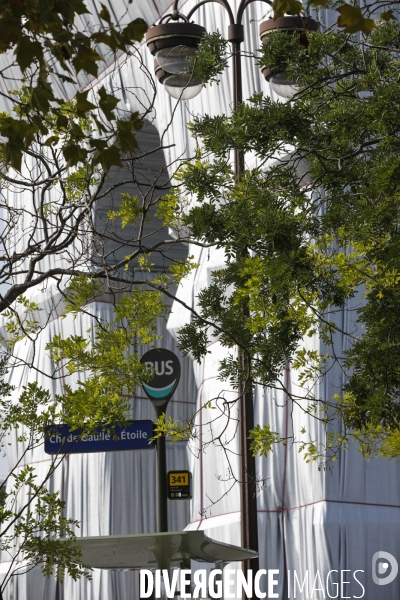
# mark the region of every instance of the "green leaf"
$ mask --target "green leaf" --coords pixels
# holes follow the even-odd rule
[[[142,216],[142,203],[139,197],[135,196],[132,196],[128,193],[121,193],[121,201],[120,206],[118,211],[110,211],[108,215],[110,219],[121,218],[121,227],[124,228],[129,224],[134,225],[141,214]]]
[[[95,114],[93,114],[92,117],[97,126],[100,133],[107,133],[108,131],[106,127],[103,124],[100,119],[99,120]]]
[[[30,125],[24,121],[18,121],[9,117],[1,124],[1,134],[6,137],[8,137],[8,141],[3,146],[3,152],[6,163],[10,164],[15,169],[19,171],[21,170],[22,158],[23,151],[29,147],[32,142],[37,131],[37,128]]]
[[[65,159],[67,162],[67,166],[71,167],[76,165],[80,162],[85,163],[87,159],[88,151],[80,146],[72,143],[65,146],[62,151]]]
[[[108,120],[112,120],[115,119],[114,109],[119,102],[119,100],[112,95],[107,93],[105,88],[103,85],[98,92],[100,100],[99,101],[99,106],[102,111]]]
[[[76,85],[76,80],[75,80],[70,77],[63,74],[59,74],[60,79],[65,83],[70,83]]]
[[[219,83],[219,76],[226,68],[228,64],[228,41],[224,39],[218,31],[211,34],[206,33],[202,38],[198,47],[194,55],[190,56],[190,64],[187,69],[188,74],[195,79],[198,77],[203,81],[203,85],[207,83]]]
[[[38,58],[39,63],[43,63],[43,50],[41,44],[37,41],[32,41],[29,37],[25,35],[21,35],[18,41],[15,51],[16,58],[18,63],[20,67],[23,72],[29,67],[35,58]]]
[[[42,118],[38,115],[34,115],[32,118],[32,122],[38,129],[42,135],[47,135],[48,133],[48,129],[45,125]]]
[[[309,4],[313,6],[320,7],[326,7],[330,2],[330,0],[310,0]]]
[[[59,62],[62,69],[66,71],[71,72],[71,71],[66,61],[69,61],[74,52],[71,46],[67,43],[53,43],[49,40],[44,41],[44,46],[48,48],[53,55]]]
[[[15,144],[12,142],[8,142],[3,145],[3,150],[4,156],[6,163],[10,165],[16,170],[20,172],[22,164],[22,150],[19,144]]]
[[[82,70],[86,71],[87,73],[97,77],[98,69],[97,62],[102,61],[101,56],[92,48],[81,45],[76,56],[72,58],[72,62],[77,73],[77,74]]]
[[[364,18],[362,14],[360,6],[352,6],[345,4],[337,9],[340,14],[337,22],[339,27],[344,27],[344,33],[352,33],[361,32],[367,35],[369,35],[374,28],[376,28],[376,24],[374,20],[368,18]]]
[[[130,120],[128,121],[117,120],[117,133],[116,140],[120,147],[122,151],[134,152],[138,147],[138,143],[135,135],[132,130],[134,127],[136,128],[137,123]]]
[[[125,44],[130,44],[135,41],[141,41],[148,28],[146,22],[142,19],[138,18],[130,22],[127,26],[122,29],[122,37]]]
[[[69,119],[63,114],[61,112],[59,115],[58,113],[56,124],[58,129],[59,128],[64,128],[64,129],[68,128]]]
[[[302,3],[298,0],[273,0],[272,6],[274,13],[274,19],[281,17],[288,13],[295,15],[299,15],[304,8]]]
[[[78,115],[82,115],[91,110],[95,109],[96,107],[94,104],[87,100],[88,91],[84,92],[78,92],[75,97],[76,99],[76,105],[77,113]]]
[[[25,121],[21,120],[21,121],[16,120],[9,117],[2,123],[0,131],[2,135],[9,138],[9,141],[6,145],[10,144],[10,147],[17,148],[18,150],[27,148],[32,142],[37,131],[37,128],[32,126]]]
[[[271,427],[269,424],[262,427],[258,424],[253,429],[249,431],[249,440],[251,440],[250,446],[253,456],[259,455],[262,456],[267,456],[272,449],[274,444],[280,441],[280,437],[277,432],[271,431]]]
[[[29,101],[30,108],[36,109],[44,113],[48,112],[50,108],[50,101],[54,100],[53,94],[39,84],[37,87],[32,88]]]
[[[101,164],[104,170],[104,171],[108,172],[111,167],[114,166],[123,167],[120,154],[120,150],[117,146],[113,145],[101,151],[96,151],[94,157],[93,161],[93,165]]]
[[[91,141],[91,146],[96,149],[100,153],[105,150],[108,146],[107,147],[107,143],[105,140],[93,139]]]
[[[395,19],[395,16],[393,10],[389,10],[382,13],[381,12],[380,18],[381,20],[386,21],[386,22],[390,20]]]
[[[59,137],[55,135],[53,135],[49,137],[44,143],[45,146],[51,146],[58,143],[59,139]]]
[[[92,41],[96,44],[105,44],[106,46],[110,46],[110,36],[104,31],[98,31],[94,33],[93,33],[91,37],[92,37]]]
[[[101,43],[107,45],[114,53],[119,49],[126,50],[126,46],[123,41],[122,37],[119,32],[117,32],[114,28],[110,28],[110,33],[108,34],[103,31],[96,32],[92,36],[93,41],[96,43]]]
[[[99,16],[102,20],[106,21],[110,26],[111,24],[111,17],[108,8],[102,3],[100,3],[101,7],[102,7],[100,13],[99,11]]]
[[[78,15],[87,14],[91,14],[83,0],[56,0],[55,5],[57,12],[65,17],[69,21],[73,22],[76,14]]]
[[[72,134],[75,138],[79,139],[83,139],[86,137],[84,132],[81,127],[77,123],[72,120],[70,121],[69,122],[69,126]]]

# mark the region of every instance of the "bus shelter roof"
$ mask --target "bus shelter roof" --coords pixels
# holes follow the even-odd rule
[[[259,555],[254,551],[217,541],[206,536],[203,530],[145,534],[136,534],[90,537],[77,538],[76,543],[82,551],[82,563],[94,568],[117,570],[156,569],[167,569],[187,565],[190,559],[198,561],[218,564],[234,562],[257,557]]]

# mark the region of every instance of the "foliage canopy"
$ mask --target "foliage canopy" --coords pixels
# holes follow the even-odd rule
[[[295,83],[299,92],[286,103],[258,94],[239,105],[232,115],[195,117],[189,128],[200,144],[197,160],[186,163],[177,176],[181,184],[181,194],[194,196],[196,202],[184,221],[194,237],[225,250],[227,258],[225,267],[213,272],[211,285],[199,295],[200,312],[180,333],[181,349],[200,359],[207,351],[207,344],[216,334],[227,349],[239,345],[250,359],[250,369],[244,372],[234,352],[220,364],[220,375],[238,387],[241,383],[284,388],[280,372],[289,361],[299,371],[304,393],[292,393],[290,398],[308,412],[313,411],[326,423],[340,416],[344,429],[334,442],[345,447],[350,435],[356,438],[367,457],[377,451],[389,456],[399,455],[400,404],[399,321],[400,262],[399,213],[400,204],[399,25],[393,18],[396,6],[377,2],[370,11],[393,11],[375,22],[368,32],[358,29],[322,28],[305,36],[271,33],[269,43],[262,48],[260,62],[276,72],[286,72],[289,80]],[[332,397],[322,397],[317,383],[336,363],[342,375],[341,392]],[[230,151],[237,149],[256,156],[256,166],[246,169],[238,181],[230,165]],[[253,432],[253,450],[263,452],[272,445],[270,426]],[[331,437],[322,454],[337,455]],[[307,449],[316,461],[321,454],[313,442]],[[304,341],[317,335],[320,342],[311,347]]]
[[[13,576],[41,564],[44,575],[55,573],[61,581],[66,571],[72,578],[91,575],[81,562],[81,554],[74,545],[78,522],[63,515],[65,504],[58,491],[53,491],[55,471],[64,457],[56,455],[40,473],[32,466],[23,466],[25,458],[42,447],[47,425],[61,422],[88,432],[100,425],[109,427],[127,420],[127,396],[146,374],[133,348],[156,341],[156,318],[166,314],[159,292],[139,289],[143,279],[136,274],[149,270],[149,253],[165,247],[165,241],[143,240],[145,223],[154,217],[155,206],[169,184],[163,172],[154,175],[149,187],[148,180],[138,180],[132,164],[142,161],[147,152],[137,140],[155,100],[148,94],[147,103],[137,102],[137,87],[122,90],[92,83],[100,72],[128,52],[152,87],[153,83],[135,47],[148,27],[142,18],[128,19],[130,2],[120,8],[121,22],[114,23],[106,6],[100,3],[97,15],[91,15],[84,0],[0,2],[0,94],[8,111],[0,114],[1,253],[0,260],[0,310],[3,320],[3,352],[9,356],[0,363],[0,447],[6,445],[10,434],[17,440],[17,462],[1,488],[0,521],[0,548],[10,565],[0,585],[0,597]],[[28,362],[24,353],[18,354],[18,345],[27,342],[34,349],[54,312],[55,294],[64,317],[90,311],[88,304],[107,295],[114,311],[112,324],[94,314],[92,331],[66,339],[54,335],[47,347],[55,372],[44,374],[57,381],[64,368],[73,381],[65,386],[63,394],[53,394],[36,383],[27,383],[17,399],[15,390],[4,380],[8,369]],[[100,225],[95,213],[98,203],[118,193],[118,206],[110,201],[108,214]],[[113,168],[125,173],[114,182],[107,178]],[[138,194],[119,193],[122,186],[129,184]],[[136,231],[129,238],[120,231],[127,226]],[[173,274],[164,277],[164,285],[176,280]],[[158,141],[150,150],[153,155],[161,146]],[[163,222],[158,220],[154,230],[163,229]],[[169,211],[167,198],[163,203],[165,215]],[[177,275],[182,271],[182,265],[175,264]],[[141,110],[131,110],[129,100],[137,107]]]

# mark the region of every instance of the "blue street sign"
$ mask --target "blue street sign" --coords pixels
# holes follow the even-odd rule
[[[79,439],[82,429],[71,431],[69,425],[54,425],[46,427],[45,451],[47,454],[86,453],[112,451],[150,449],[154,448],[154,443],[148,443],[153,436],[153,422],[149,420],[130,421],[125,427],[116,426],[112,432],[100,427],[90,434]]]

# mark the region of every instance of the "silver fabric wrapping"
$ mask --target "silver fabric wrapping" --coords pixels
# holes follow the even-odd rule
[[[277,447],[268,457],[257,460],[257,470],[265,482],[257,494],[260,558],[260,568],[280,570],[280,597],[283,597],[283,572],[288,569],[302,576],[308,570],[314,579],[317,569],[324,579],[331,569],[364,570],[365,600],[398,600],[400,576],[392,585],[378,587],[372,582],[371,561],[374,553],[382,549],[400,558],[400,486],[397,463],[380,459],[366,463],[354,447],[340,455],[332,470],[319,470],[314,463],[306,464],[297,446]],[[155,453],[147,451],[69,456],[51,480],[51,488],[60,490],[66,502],[65,514],[81,521],[80,535],[102,535],[155,531]],[[240,545],[240,510],[238,485],[232,487],[231,474],[239,474],[238,438],[233,418],[225,433],[228,456],[213,443],[198,453],[198,439],[186,449],[185,444],[168,445],[168,465],[180,469],[188,464],[193,474],[193,500],[189,503],[170,503],[170,529],[203,528],[211,538]],[[166,146],[165,160],[168,165],[193,154],[193,142],[185,126],[193,114],[228,114],[232,103],[230,70],[221,77],[220,85],[214,85],[189,102],[177,105],[160,86],[151,118]],[[53,579],[45,580],[37,569],[27,575],[14,578],[4,596],[6,600],[130,600],[138,598],[137,574],[94,571],[93,582],[66,580],[62,587]],[[218,361],[226,352],[215,339],[201,365],[187,358],[182,361],[183,377],[170,405],[170,414],[178,418],[189,418],[193,412],[217,396],[232,400],[236,394],[217,378]],[[302,427],[324,440],[325,433],[320,423],[290,404],[284,393],[257,389],[255,399],[256,423],[271,423],[271,429],[284,434],[294,427],[298,435]],[[48,285],[45,290],[31,293],[52,317],[36,346],[35,363],[45,373],[54,368],[44,347],[54,334],[83,333],[91,326],[87,316],[61,319],[56,292]],[[146,83],[135,58],[123,57],[105,70],[94,84],[83,79],[78,82],[81,90],[88,85],[104,85],[125,101],[120,86],[144,88],[138,95],[145,102]],[[201,250],[195,245],[189,251],[201,265],[179,288],[178,297],[191,307],[195,307],[197,293],[209,283],[211,270],[223,264],[224,255],[218,250]],[[256,2],[245,10],[245,49],[254,51],[259,47],[258,26],[269,14],[268,4]],[[167,327],[160,321],[159,330],[164,336],[162,345],[176,351],[176,331],[191,318],[183,306],[176,301]],[[228,23],[222,7],[217,4],[208,4],[195,12],[194,19],[210,31],[218,29],[225,36]],[[56,393],[62,393],[64,380],[54,382],[24,366],[11,370],[10,381],[17,387],[15,395],[27,381],[36,380]],[[243,62],[244,99],[260,89],[269,92],[254,59],[246,58]],[[130,16],[144,16],[150,25],[166,11],[168,2],[154,0],[129,4]],[[334,367],[321,385],[320,395],[331,396],[341,384],[341,372]],[[132,403],[133,418],[152,418],[151,406],[145,398],[136,398]],[[205,424],[213,409],[206,409],[195,422],[202,443],[210,439],[210,426]],[[25,459],[36,467],[39,476],[46,467],[47,455],[37,450]],[[14,464],[21,450],[13,433],[8,453],[10,467]],[[296,390],[296,373],[288,365],[282,377],[289,389]],[[27,358],[33,350],[28,341],[18,343],[17,353]],[[145,65],[152,71],[154,62],[142,43],[140,51]],[[99,314],[111,316],[110,305],[98,302],[94,308]],[[123,3],[104,0],[117,17]],[[361,595],[361,587],[345,587],[346,596]],[[226,424],[220,420],[212,426],[213,435]],[[320,348],[320,341],[317,337],[307,342],[312,348]],[[181,3],[182,12],[188,11],[194,4],[190,1]],[[28,201],[23,196],[15,194],[15,205]],[[7,558],[2,554],[1,573],[7,568]],[[349,321],[351,313],[345,311],[339,318]],[[314,592],[313,598],[324,598],[323,592]],[[345,343],[337,336],[337,350]],[[63,92],[67,96],[73,91],[66,87]],[[251,166],[253,160],[250,156],[245,158]]]

